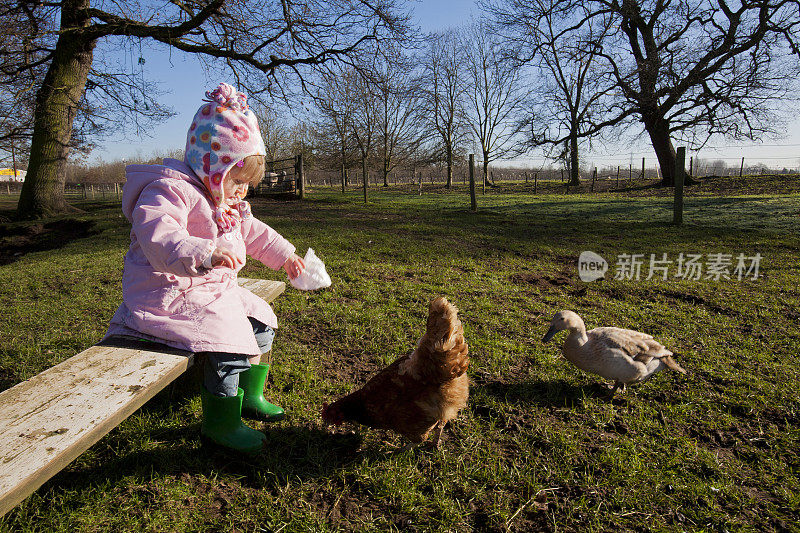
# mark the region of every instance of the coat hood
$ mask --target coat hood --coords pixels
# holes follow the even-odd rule
[[[196,113],[187,134],[184,162],[194,171],[210,193],[210,198],[217,208],[214,215],[214,219],[220,229],[227,233],[235,230],[243,220],[251,216],[250,205],[242,198],[233,205],[225,196],[225,181],[229,172],[235,165],[242,166],[246,157],[253,156],[266,156],[266,151],[256,115],[247,105],[247,96],[226,83],[220,83],[215,90],[207,92],[203,104]]]
[[[132,214],[142,192],[150,183],[162,179],[176,179],[188,182],[203,191],[204,185],[188,165],[181,161],[169,158],[164,160],[162,165],[146,165],[138,164],[126,166],[126,182],[123,188],[122,205],[122,212],[128,220],[132,222]]]

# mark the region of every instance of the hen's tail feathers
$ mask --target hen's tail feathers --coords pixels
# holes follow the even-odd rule
[[[671,369],[679,372],[683,374],[687,374],[687,371],[678,364],[672,357],[668,355],[661,358],[661,360],[667,367]]]
[[[465,373],[469,365],[468,346],[463,335],[463,327],[457,315],[458,309],[443,297],[438,297],[430,303],[426,332],[421,340],[417,351],[420,364],[426,367],[424,371],[443,381],[453,379]]]

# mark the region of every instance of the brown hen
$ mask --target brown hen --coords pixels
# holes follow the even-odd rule
[[[456,416],[460,410],[466,406],[469,390],[469,380],[466,371],[469,364],[468,346],[463,336],[463,327],[457,315],[458,310],[443,297],[438,297],[430,303],[427,330],[412,353],[398,359],[375,375],[360,389],[332,403],[323,405],[322,418],[326,423],[338,425],[345,421],[353,421],[373,428],[394,430],[415,444],[426,440],[432,430],[437,429],[432,446],[437,447],[445,424]]]

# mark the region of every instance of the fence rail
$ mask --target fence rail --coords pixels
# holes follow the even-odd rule
[[[67,183],[64,187],[64,194],[67,199],[121,199],[123,183],[101,183],[87,184]],[[23,183],[4,182],[0,182],[0,194],[13,195],[17,195],[21,193]]]
[[[257,195],[286,194],[298,194],[296,157],[267,162],[265,177],[253,192]],[[611,181],[624,183],[659,180],[661,176],[658,168],[646,167],[643,174],[641,165],[598,167],[596,177],[593,169],[580,173],[581,183]],[[554,182],[565,183],[570,179],[567,170],[555,168],[537,170],[533,169],[524,170],[493,167],[489,166],[489,182]],[[719,169],[702,165],[698,168],[690,159],[686,167],[687,173],[696,178],[754,176],[797,175],[794,171],[783,169],[769,169],[763,166],[751,167],[741,164],[736,168]],[[66,183],[64,196],[69,200],[121,200],[123,183]],[[386,185],[443,185],[447,181],[445,168],[427,168],[418,169],[395,169],[387,174]],[[341,187],[341,170],[317,169],[303,172],[305,185],[315,187]],[[0,195],[19,195],[23,184],[19,182],[0,181]],[[468,185],[468,165],[459,165],[453,167],[453,183]],[[364,185],[360,170],[348,169],[347,187],[357,188]],[[384,184],[383,171],[368,171],[369,186],[379,187]],[[481,162],[475,161],[476,181],[480,186],[482,174]]]
[[[529,169],[525,170],[501,168],[489,166],[489,181],[518,182],[534,181],[534,177],[540,181],[550,181],[565,182],[569,180],[569,172],[565,169]],[[787,175],[797,175],[798,171],[746,166],[721,170],[710,167],[691,168],[687,165],[686,172],[695,178]],[[653,181],[661,179],[660,169],[656,167],[646,167],[643,174],[641,164],[620,166],[618,174],[617,167],[598,167],[595,180],[600,181],[617,180],[624,181],[639,180]],[[446,184],[446,171],[438,168],[418,170],[404,169],[390,172],[386,180],[388,185],[413,184]],[[305,180],[308,185],[316,187],[341,187],[341,170],[311,170],[306,172]],[[453,184],[468,184],[468,167],[464,165],[453,168]],[[364,183],[360,170],[348,169],[347,186],[358,187]],[[369,186],[380,186],[384,184],[382,171],[368,171]],[[591,183],[593,176],[594,168],[580,171],[580,182]],[[476,182],[480,184],[482,173],[480,162],[475,162]]]

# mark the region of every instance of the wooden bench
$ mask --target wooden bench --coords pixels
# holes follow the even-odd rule
[[[149,343],[119,342],[112,345],[96,345],[35,376],[0,393],[0,516],[5,514],[124,420],[194,364],[194,354]],[[270,303],[286,288],[283,282],[265,280],[239,279],[239,284]]]

